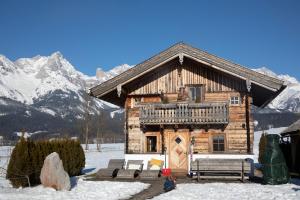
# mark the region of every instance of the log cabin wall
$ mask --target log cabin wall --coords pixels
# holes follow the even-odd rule
[[[127,133],[126,137],[127,147],[126,152],[131,153],[141,153],[145,152],[146,148],[145,141],[146,143],[146,137],[154,135],[157,136],[158,143],[158,147],[157,152],[161,152],[162,151],[161,147],[162,139],[160,132],[151,130],[152,131],[145,132],[141,129],[139,117],[139,107],[136,106],[136,99],[141,99],[142,102],[148,103],[159,102],[161,101],[159,96],[150,96],[145,97],[139,96],[130,96],[132,97],[127,97],[126,102],[125,112],[127,117],[127,121],[124,122],[128,124],[124,126],[126,130],[126,128],[128,129],[124,132]]]
[[[225,135],[225,153],[247,153],[246,107],[245,102],[246,94],[246,86],[244,81],[191,60],[186,59],[181,67],[178,60],[171,61],[143,76],[124,87],[128,93],[127,99],[125,105],[125,110],[127,118],[127,126],[125,126],[127,135],[127,153],[145,153],[146,147],[146,136],[153,135],[157,136],[158,145],[157,154],[162,152],[163,137],[159,130],[145,129],[141,127],[139,119],[139,109],[138,105],[141,103],[153,103],[162,102],[159,94],[163,93],[172,97],[172,101],[176,101],[177,96],[173,94],[178,94],[180,86],[200,84],[205,86],[204,102],[228,102],[229,104],[229,123],[223,126],[213,125],[202,126],[199,128],[192,128],[190,132],[191,136],[195,138],[194,153],[212,153],[212,139],[214,135]],[[250,115],[250,147],[251,153],[253,148],[254,129],[253,124],[253,119]],[[241,102],[237,105],[231,105],[229,101],[232,96],[238,96]],[[249,95],[249,107],[253,98]]]
[[[214,135],[225,134],[225,151],[228,153],[247,153],[247,137],[245,109],[246,109],[245,100],[245,96],[243,96],[242,100],[240,105],[229,105],[229,122],[225,129],[221,128],[215,128],[212,126],[204,127],[206,128],[192,130],[191,134],[192,138],[194,136],[195,138],[194,153],[208,153],[212,152],[212,138]],[[213,101],[219,100],[220,101],[229,99],[231,96],[240,95],[236,92],[231,92],[229,93],[222,93],[224,94],[217,93],[213,93],[207,94],[206,99]],[[251,143],[250,149],[253,150],[254,132],[253,119],[254,118],[250,117],[250,145]],[[251,102],[251,96],[250,98],[249,102]]]

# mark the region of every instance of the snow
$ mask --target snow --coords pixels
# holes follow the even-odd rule
[[[86,181],[82,178],[79,178],[77,182],[72,179],[73,185],[71,191],[56,191],[50,188],[45,188],[41,185],[29,188],[20,188],[18,189],[12,188],[10,184],[7,180],[0,176],[0,199],[11,200],[36,200],[45,199],[43,200],[58,199],[72,200],[83,199],[87,200],[92,199],[114,200],[112,199],[125,199],[149,187],[149,184],[146,184],[138,182],[127,182],[93,181]],[[95,144],[89,144],[89,150],[85,151],[86,161],[85,171],[89,171],[89,173],[95,172],[100,168],[107,167],[109,159],[116,158],[124,158],[124,144],[101,144],[101,152],[97,152]],[[0,167],[6,168],[8,163],[7,155],[8,157],[12,151],[11,147],[0,147]]]
[[[124,64],[117,66],[108,71],[104,71],[100,68],[97,68],[96,71],[96,77],[99,81],[104,82],[102,81],[106,81],[114,77],[115,76],[116,76],[125,71],[133,67],[134,65],[133,65]]]
[[[74,67],[65,59],[59,53],[55,53],[48,57],[26,58],[20,59],[13,63],[11,62],[6,62],[2,64],[6,65],[4,67],[10,68],[10,72],[3,76],[1,75],[0,96],[4,96],[27,104],[32,104],[34,99],[38,98],[40,96],[45,95],[52,91],[59,89],[66,92],[71,91],[69,90],[78,92],[82,87],[82,82],[75,79],[85,76],[80,72],[76,71]]]
[[[33,135],[42,133],[49,132],[47,131],[37,130],[39,131],[31,132],[24,132],[24,138],[28,138],[32,136]],[[23,134],[23,132],[14,132],[14,134],[15,134],[19,137],[21,137]]]
[[[260,67],[262,68],[253,69],[253,70],[262,74],[267,75],[272,77],[281,79],[282,80],[287,84],[291,83],[294,84],[294,83],[299,84],[299,81],[294,77],[287,75],[288,74],[282,75],[278,75],[266,67]]]
[[[97,76],[88,76],[79,71],[70,63],[63,56],[60,52],[55,52],[49,56],[36,56],[32,58],[21,58],[13,62],[4,56],[0,56],[0,97],[4,97],[29,105],[38,105],[41,100],[44,104],[44,100],[51,99],[52,95],[55,94],[58,99],[66,99],[70,98],[79,99],[84,105],[86,100],[84,97],[86,90],[95,86],[106,80],[110,79],[128,69],[132,67],[132,66],[125,64],[113,68],[109,71],[97,71]],[[100,110],[108,108],[119,109],[119,107],[107,102],[93,98],[93,103],[91,107],[91,112],[94,114],[99,114]],[[65,115],[60,113],[54,108],[50,108],[38,108],[42,112],[55,116],[65,118],[68,114],[69,110]],[[4,100],[0,100],[0,105],[6,105]],[[83,111],[78,110],[78,115],[82,114]],[[59,95],[54,91],[59,91]]]
[[[120,109],[121,110],[116,110],[111,112],[110,114],[111,118],[114,118],[115,114],[120,114],[124,112],[124,111]]]
[[[11,61],[4,56],[0,55],[0,95],[8,98],[28,104],[33,104],[33,101],[56,90],[60,90],[66,93],[75,92],[79,97],[83,101],[79,91],[83,91],[111,78],[133,67],[134,65],[123,64],[115,67],[108,71],[103,71],[102,69],[98,68],[96,72],[96,76],[88,76],[76,70],[74,66],[66,60],[60,52],[56,52],[49,56],[36,56],[32,58],[21,58],[14,62]],[[278,75],[265,67],[252,70],[283,80],[288,87],[270,103],[269,108],[281,111],[282,110],[287,110],[295,112],[300,112],[300,82],[295,78],[286,74],[284,75]],[[109,107],[118,108],[115,105],[102,101],[96,105],[101,108],[105,105]]]
[[[96,144],[89,144],[89,150],[85,150],[86,159],[86,163],[85,170],[90,172],[89,173],[97,172],[96,171],[101,168],[106,168],[110,159],[124,159],[124,144],[122,143],[119,143],[115,144],[101,144],[101,152],[97,151],[96,146]],[[82,146],[84,150],[85,149],[85,145],[83,144]]]
[[[294,83],[292,84],[288,84],[286,89],[281,92],[269,105],[270,108],[282,110],[287,110],[293,112],[300,112],[300,108],[299,104],[300,100],[300,84]]]
[[[37,200],[44,199],[42,200],[55,199],[74,200],[78,200],[101,199],[107,199],[111,200],[124,199],[128,198],[132,195],[141,191],[147,188],[148,184],[137,182],[125,182],[93,181],[85,181],[80,178],[74,188],[69,191],[57,191],[51,188],[45,188],[40,185],[35,187],[22,189],[6,188],[4,193],[1,192],[0,199],[13,200],[22,200],[26,199]],[[1,185],[0,188],[1,191]]]
[[[259,142],[262,134],[264,132],[262,131],[258,131],[254,132],[254,140],[253,147],[254,159],[254,163],[258,163],[259,146]],[[277,134],[281,133],[285,128],[286,130],[286,127],[281,127],[279,128],[274,128],[267,130],[264,131],[265,133],[270,134]]]
[[[203,184],[178,184],[176,189],[153,198],[155,200],[176,200],[181,199],[188,200],[203,199],[226,200],[254,199],[266,200],[267,199],[278,199],[282,200],[287,199],[291,200],[295,199],[300,199],[300,186],[294,184],[274,185],[264,185],[252,183],[248,184],[244,183],[207,183]]]
[[[178,184],[176,189],[170,192],[162,194],[152,199],[155,200],[172,200],[183,199],[187,200],[202,199],[225,200],[256,199],[266,200],[269,199],[278,199],[282,200],[287,199],[291,200],[295,199],[300,199],[300,183],[299,179],[293,179],[291,184],[277,185],[263,185],[255,183],[216,183],[194,184]],[[254,162],[257,163],[258,157],[258,146],[261,135],[263,131],[255,131],[254,134]],[[271,134],[278,134],[287,127],[282,127],[280,128],[273,128],[265,131],[266,133]]]
[[[0,167],[5,168],[6,170],[9,160],[11,152],[12,154],[13,147],[9,146],[1,146],[0,151]],[[1,179],[1,174],[0,177]],[[1,185],[1,180],[0,183]]]
[[[42,107],[38,109],[40,110],[40,111],[51,115],[54,116],[56,115],[56,112],[50,109],[45,107]]]
[[[125,64],[116,67],[106,72],[97,70],[98,77],[94,76],[88,76],[77,70],[63,56],[60,52],[55,52],[49,56],[36,56],[32,58],[21,58],[13,62],[4,56],[0,55],[0,95],[26,104],[33,104],[35,99],[48,94],[56,90],[60,90],[66,93],[70,93],[71,90],[79,95],[79,91],[83,91],[115,76],[132,67],[132,66]],[[104,103],[110,107],[112,104]]]
[[[189,200],[200,199],[225,200],[230,199],[234,200],[245,199],[291,199],[300,199],[300,183],[299,179],[294,179],[291,184],[277,185],[263,185],[255,183],[206,183],[198,184],[194,183],[186,184],[178,184],[176,189],[167,193],[162,194],[154,198],[156,200],[173,200],[182,199]],[[126,199],[150,186],[141,182],[93,181],[87,181],[80,177],[76,183],[75,178],[72,178],[73,186],[71,191],[56,191],[50,188],[45,188],[41,185],[36,187],[15,189],[11,187],[8,181],[0,177],[0,199],[11,200],[19,199],[26,200],[30,199],[35,200],[42,199],[46,200],[53,199],[83,199],[87,200],[92,199],[101,199],[105,200],[112,199]],[[84,171],[88,173],[95,173],[98,169],[107,167],[109,159],[116,158],[124,158],[124,144],[101,144],[101,153],[96,150],[96,144],[89,144],[89,150],[85,150],[86,160],[86,165]],[[9,156],[13,147],[0,147],[0,167],[6,168]],[[263,131],[257,131],[254,136],[254,153],[258,154],[258,142]],[[271,134],[277,134],[286,127],[272,129],[265,131]],[[83,144],[83,148],[86,146]]]
[[[31,116],[31,112],[28,110],[26,110],[25,113],[27,116]]]
[[[1,99],[0,100],[0,105],[8,105],[8,104],[5,100]]]
[[[253,69],[253,70],[266,75],[283,80],[285,85],[288,86],[267,106],[272,109],[279,110],[294,112],[300,112],[300,83],[296,78],[286,74],[284,75],[278,75],[269,69],[265,67],[261,67],[263,68]]]

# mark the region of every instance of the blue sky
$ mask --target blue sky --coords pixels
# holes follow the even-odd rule
[[[31,57],[37,55],[49,55],[55,51],[60,51],[78,70],[93,76],[97,67],[107,70],[117,65],[125,63],[132,64],[137,64],[177,42],[182,41],[209,52],[251,68],[265,66],[278,73],[289,74],[300,79],[300,1],[285,0],[277,1],[260,0],[256,1],[242,0],[235,0],[171,1],[148,0],[108,1],[77,0],[71,1],[54,0],[40,1],[0,0],[0,53],[13,60],[20,57]]]

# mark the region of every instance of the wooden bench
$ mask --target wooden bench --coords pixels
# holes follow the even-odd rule
[[[251,162],[248,161],[250,160],[240,159],[195,159],[197,160],[191,162],[191,174],[196,173],[198,182],[201,179],[212,179],[210,178],[219,179],[240,179],[243,183],[245,178],[249,178],[249,175],[251,171]]]
[[[138,177],[140,172],[142,172],[143,168],[143,160],[128,160],[127,162],[126,169],[121,169],[119,170],[116,178],[119,179],[123,179],[136,178]]]
[[[97,177],[100,178],[107,177],[111,178],[115,178],[117,175],[119,170],[122,169],[125,163],[125,159],[110,159],[108,165],[108,167],[106,168],[99,169],[97,173]]]

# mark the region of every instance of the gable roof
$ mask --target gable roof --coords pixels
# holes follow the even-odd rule
[[[263,106],[270,102],[276,96],[286,87],[281,80],[259,73],[240,65],[208,53],[202,50],[193,47],[184,43],[180,42],[161,52],[139,64],[134,67],[103,83],[90,89],[90,95],[95,97],[100,98],[116,89],[118,85],[124,85],[139,77],[148,72],[178,57],[183,56],[204,64],[211,67],[229,74],[244,80],[248,80],[258,86],[261,87],[270,92],[272,99],[264,100],[259,103],[258,102],[258,106]]]

